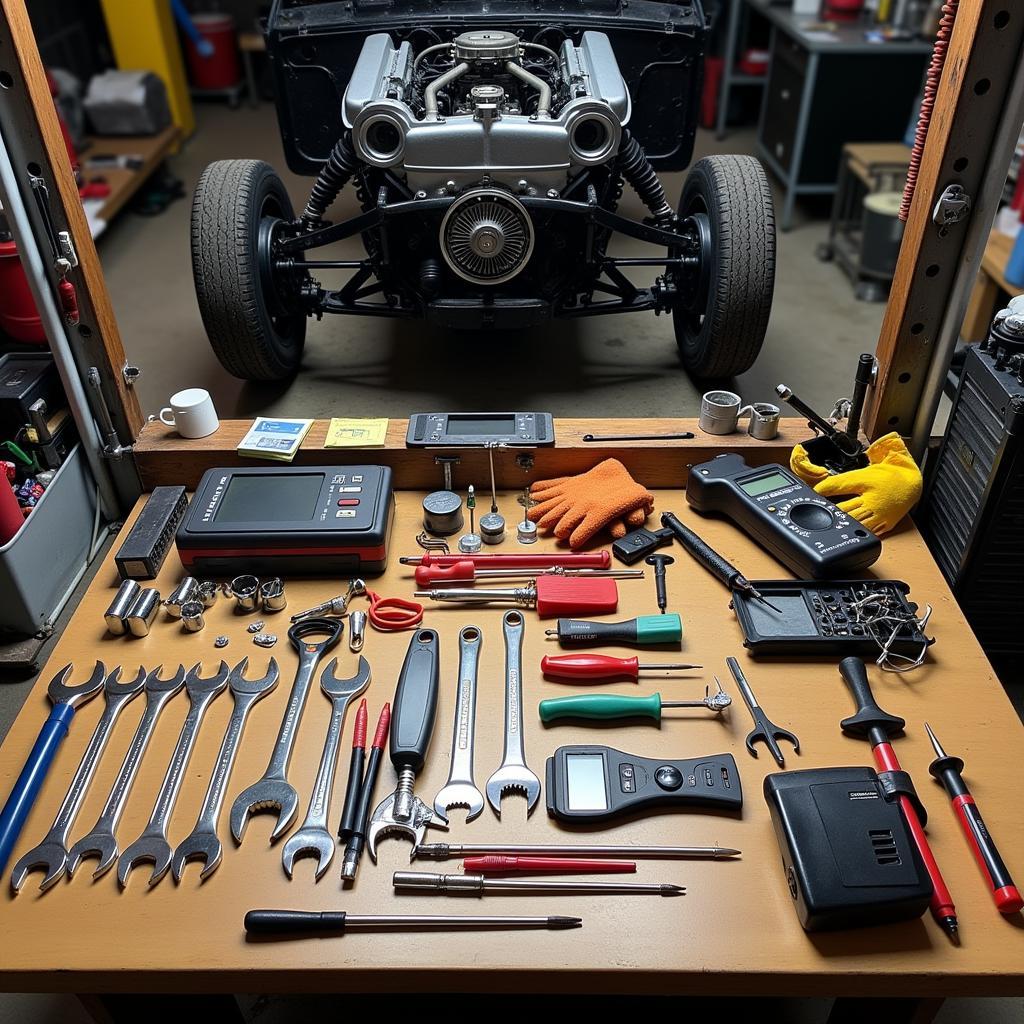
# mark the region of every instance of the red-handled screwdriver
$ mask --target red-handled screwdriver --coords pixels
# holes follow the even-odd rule
[[[570,858],[562,857],[485,855],[466,857],[463,863],[463,871],[471,873],[491,874],[514,873],[635,873],[636,865],[635,861]]]
[[[962,777],[964,763],[961,758],[946,754],[929,725],[924,724],[937,758],[929,765],[929,772],[946,790],[975,858],[988,882],[997,908],[1002,914],[1014,914],[1024,908],[1024,900],[1014,883],[979,812],[975,801]]]
[[[361,701],[356,715],[349,775],[338,834],[340,839],[345,842],[355,832],[357,825],[356,818],[365,761],[365,744],[367,729],[367,706],[365,698]]]
[[[637,683],[641,672],[678,671],[701,669],[701,665],[678,663],[640,665],[637,657],[623,658],[594,654],[569,654],[543,657],[541,663],[542,672],[546,678],[587,682],[597,682],[625,677]]]

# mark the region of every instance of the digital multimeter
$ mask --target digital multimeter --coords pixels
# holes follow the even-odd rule
[[[546,762],[547,809],[550,816],[559,820],[584,824],[601,821],[641,811],[681,808],[739,811],[742,807],[742,790],[737,766],[731,753],[684,760],[650,759],[603,746],[573,745],[559,747]]]
[[[727,453],[690,468],[686,489],[686,499],[699,513],[719,512],[733,520],[779,560],[801,577],[820,579],[858,571],[874,563],[881,553],[881,543],[875,535],[825,497],[818,494],[783,466],[776,464],[750,468],[738,454]]]
[[[215,575],[254,573],[361,576],[380,575],[387,565],[387,545],[393,519],[394,505],[391,471],[387,466],[286,466],[210,469],[202,477],[175,540],[181,562],[187,571]]]

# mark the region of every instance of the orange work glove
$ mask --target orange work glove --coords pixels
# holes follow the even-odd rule
[[[607,459],[584,474],[535,482],[531,488],[531,496],[537,503],[528,513],[530,519],[546,532],[552,532],[560,540],[567,540],[573,549],[582,547],[603,529],[608,528],[614,538],[624,536],[627,530],[642,525],[655,506],[653,496],[634,480],[619,460]]]

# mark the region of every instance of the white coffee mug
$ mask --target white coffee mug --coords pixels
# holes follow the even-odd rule
[[[207,390],[199,388],[189,388],[174,394],[169,400],[170,405],[160,410],[159,418],[165,425],[174,427],[181,436],[187,438],[202,438],[214,432],[219,428],[219,421],[211,396]]]

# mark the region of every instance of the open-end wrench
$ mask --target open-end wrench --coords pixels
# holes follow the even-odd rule
[[[338,659],[332,659],[321,675],[321,690],[332,702],[332,711],[320,763],[306,816],[299,829],[288,838],[282,850],[282,862],[285,873],[292,879],[294,862],[298,857],[316,854],[318,861],[315,877],[318,882],[326,871],[333,857],[336,840],[327,827],[329,805],[335,774],[338,752],[345,716],[349,702],[367,688],[371,679],[370,665],[360,656],[357,672],[353,677],[340,679],[334,675]]]
[[[192,859],[202,859],[204,864],[199,881],[204,881],[221,863],[223,848],[217,833],[219,818],[235,758],[238,751],[246,720],[252,706],[276,688],[279,676],[276,660],[271,657],[265,676],[251,681],[245,675],[249,658],[244,657],[233,669],[228,678],[228,685],[234,700],[234,706],[212,772],[206,793],[193,831],[177,845],[172,856],[171,869],[175,882],[180,882],[186,864]]]
[[[163,707],[182,688],[185,678],[184,666],[179,665],[174,675],[166,681],[160,677],[161,665],[147,675],[145,685],[146,707],[121,766],[119,773],[98,819],[90,832],[75,843],[69,851],[68,874],[73,876],[83,858],[89,855],[97,855],[99,862],[93,873],[94,879],[102,876],[116,861],[119,851],[115,836],[116,829],[141,762]]]
[[[503,615],[503,628],[506,653],[505,731],[502,763],[489,778],[486,787],[487,799],[500,819],[502,797],[508,792],[520,792],[526,796],[528,816],[539,801],[541,786],[539,779],[526,765],[522,725],[522,649],[524,626],[524,617],[520,611],[510,610]]]
[[[449,776],[445,785],[437,794],[434,801],[434,810],[439,816],[446,817],[453,806],[467,808],[467,823],[479,816],[484,807],[484,798],[474,781],[473,772],[478,663],[483,635],[478,627],[470,625],[463,628],[459,635],[460,650],[459,671]]]
[[[737,660],[733,657],[727,657],[726,661],[756,726],[747,736],[744,742],[749,752],[755,759],[758,755],[754,742],[763,740],[779,767],[785,767],[784,756],[777,739],[784,739],[792,744],[796,753],[800,753],[800,743],[795,734],[776,725],[768,719],[759,705],[753,692]]]
[[[173,852],[167,838],[169,820],[204,716],[209,705],[226,687],[229,671],[228,666],[221,660],[218,670],[212,677],[204,678],[200,675],[201,663],[194,666],[186,675],[185,688],[190,700],[190,706],[155,802],[151,817],[141,836],[120,855],[117,872],[118,882],[122,889],[126,886],[129,874],[137,863],[151,861],[154,865],[149,881],[150,886],[157,885],[169,868]]]
[[[15,892],[19,891],[28,873],[39,867],[46,872],[39,890],[46,891],[66,873],[68,860],[67,840],[72,825],[90,784],[115,722],[126,704],[143,691],[146,679],[145,668],[140,668],[134,680],[123,683],[119,682],[121,670],[119,666],[111,672],[104,684],[105,707],[50,830],[39,845],[24,855],[16,864],[11,875],[11,887]]]
[[[429,629],[419,629],[410,640],[394,698],[390,732],[390,759],[398,774],[396,789],[378,805],[371,816],[366,837],[372,860],[376,861],[376,844],[384,834],[399,834],[411,839],[413,846],[410,860],[423,841],[427,826],[447,828],[447,818],[437,814],[414,794],[415,776],[422,769],[433,730],[439,684],[438,633]]]
[[[265,810],[278,811],[278,820],[271,834],[271,842],[278,840],[290,827],[298,809],[298,793],[287,781],[287,771],[297,731],[317,664],[324,654],[339,641],[344,627],[341,619],[309,618],[297,622],[288,631],[289,638],[299,653],[299,665],[272,755],[263,776],[243,791],[234,801],[230,814],[230,828],[236,843],[241,843],[250,815]],[[309,636],[324,636],[319,643],[306,642]]]
[[[42,727],[34,744],[0,814],[0,875],[2,875],[14,846],[59,748],[69,729],[70,723],[77,709],[97,695],[103,687],[106,676],[105,666],[98,660],[87,683],[67,685],[73,666],[68,663],[51,680],[47,689],[47,695],[52,705],[50,715]]]

